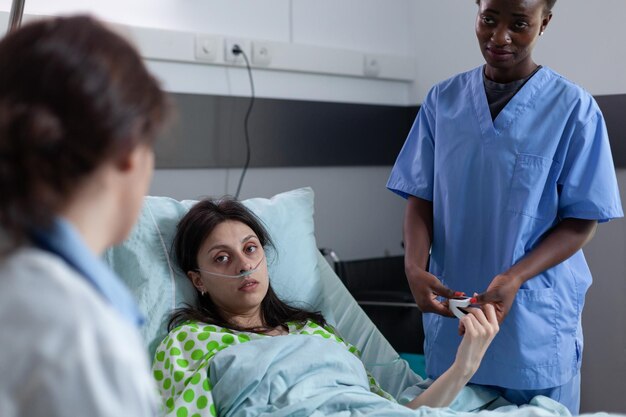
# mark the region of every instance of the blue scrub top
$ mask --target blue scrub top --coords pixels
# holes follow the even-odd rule
[[[507,270],[540,242],[543,236],[562,218],[594,219],[603,222],[623,215],[605,123],[597,104],[587,92],[546,67],[541,68],[518,92],[493,122],[484,90],[482,66],[435,85],[426,97],[387,183],[389,189],[406,198],[411,195],[433,202],[434,218],[433,237],[429,270],[450,288],[470,294],[484,292],[494,276]],[[526,282],[520,289],[510,312],[471,382],[517,389],[539,389],[558,386],[570,380],[579,371],[583,346],[581,316],[586,291],[591,283],[591,275],[581,250],[569,259]],[[427,372],[432,378],[440,375],[453,363],[460,340],[457,320],[433,314],[424,314]]]

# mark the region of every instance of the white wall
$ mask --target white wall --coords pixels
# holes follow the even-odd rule
[[[179,31],[205,33],[236,37],[332,48],[402,56],[410,54],[409,17],[409,0],[396,0],[390,4],[376,0],[345,0],[339,3],[331,0],[311,1],[303,0],[188,0],[184,2],[168,0],[99,1],[59,0],[53,2],[45,0],[26,0],[25,13],[46,15],[88,12],[108,21],[130,25]],[[314,74],[276,72],[259,69],[255,71],[256,96],[263,97],[404,105],[409,102],[410,93],[406,82],[375,80],[338,76],[322,76]],[[240,95],[248,96],[249,92],[247,72],[242,68],[231,68],[207,65],[184,65],[157,61],[150,63],[151,69],[161,78],[169,91]],[[9,11],[10,0],[0,0],[0,11]],[[324,15],[324,19],[310,18]]]
[[[410,40],[408,36],[410,17],[407,11],[410,0],[395,0],[392,4],[377,0],[317,0],[313,2],[306,0],[187,0],[183,2],[176,0],[105,0],[26,0],[25,13],[40,14],[57,14],[87,12],[109,21],[125,24],[157,28],[222,34],[279,41],[288,41],[299,43],[396,54],[402,55],[408,52]],[[0,10],[8,11],[12,2],[8,0],[0,0]]]
[[[439,81],[445,80],[453,75],[479,65],[484,62],[480,53],[474,33],[474,17],[476,13],[476,5],[473,0],[451,0],[421,1],[417,0],[410,3],[410,13],[413,18],[412,30],[410,35],[413,39],[412,44],[415,51],[416,66],[417,70],[416,81],[413,86],[412,97],[415,105],[421,103],[432,85]]]

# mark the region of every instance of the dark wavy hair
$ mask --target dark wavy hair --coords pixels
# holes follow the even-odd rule
[[[262,247],[267,251],[274,248],[270,235],[258,217],[237,200],[228,197],[217,200],[205,199],[194,205],[178,224],[173,243],[174,256],[179,267],[183,273],[198,270],[198,253],[202,244],[218,225],[226,221],[237,221],[249,226],[257,236]],[[191,320],[212,324],[231,329],[241,331],[261,332],[279,326],[285,326],[289,322],[305,323],[308,319],[322,326],[327,324],[321,312],[311,312],[291,306],[281,300],[276,294],[270,284],[266,295],[261,303],[261,311],[264,328],[243,328],[232,323],[227,320],[208,294],[202,295],[198,292],[197,306],[187,305],[174,311],[171,316],[168,325],[170,331],[179,325]]]
[[[0,42],[0,224],[17,243],[21,243],[31,227],[46,227],[58,211],[73,195],[79,184],[99,168],[104,162],[124,157],[139,144],[152,145],[171,110],[168,101],[155,79],[149,74],[136,50],[122,37],[87,15],[46,19],[28,24],[4,37]]]

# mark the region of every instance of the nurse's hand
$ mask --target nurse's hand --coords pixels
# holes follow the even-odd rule
[[[463,375],[469,378],[476,372],[488,347],[499,330],[499,326],[495,307],[491,304],[486,304],[479,308],[470,308],[464,309],[469,313],[460,319],[459,328],[459,333],[464,336],[457,351],[456,359],[453,365]]]
[[[499,323],[502,323],[510,310],[517,293],[521,285],[520,281],[510,276],[503,274],[495,276],[485,292],[475,296],[476,300],[476,304],[492,303],[495,307],[495,312]]]
[[[437,299],[439,296],[447,298],[459,297],[462,293],[456,292],[445,286],[441,282],[437,277],[426,271],[420,269],[411,273],[407,272],[408,281],[413,297],[421,312],[429,312],[439,314],[444,316],[455,317],[448,307],[447,302],[441,302]]]

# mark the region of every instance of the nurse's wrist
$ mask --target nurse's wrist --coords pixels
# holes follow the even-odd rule
[[[509,282],[514,283],[518,288],[529,278],[525,278],[523,275],[514,273],[513,271],[508,271],[502,274]]]
[[[410,264],[405,264],[405,272],[408,278],[409,277],[417,277],[424,276],[422,275],[428,272],[423,268],[421,267],[417,264],[414,263]]]

